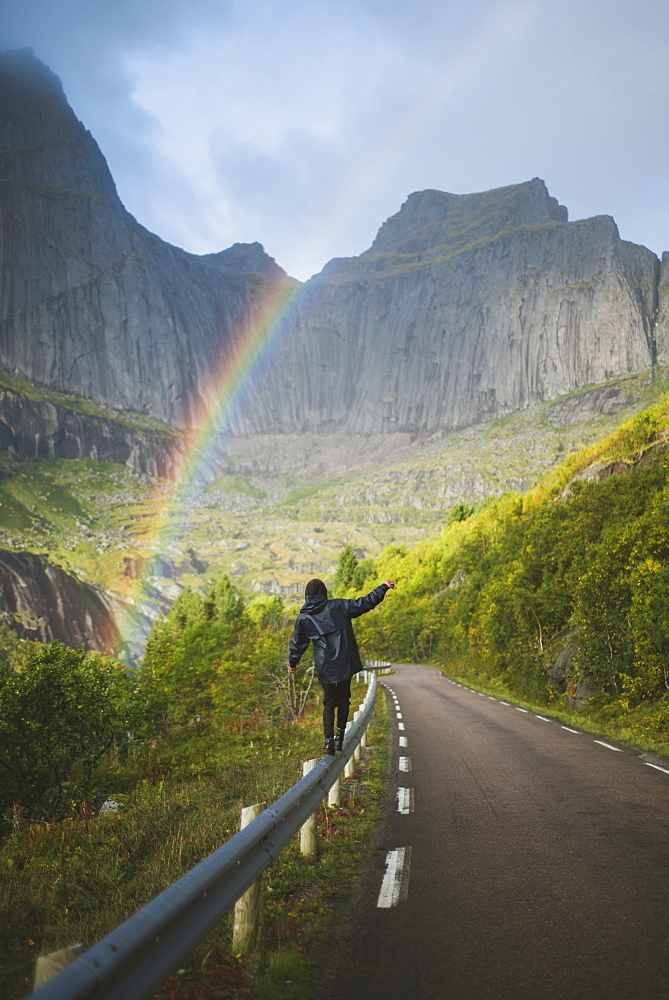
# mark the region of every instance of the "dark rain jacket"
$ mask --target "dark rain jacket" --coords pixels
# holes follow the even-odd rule
[[[337,683],[348,679],[363,668],[358,647],[353,631],[351,620],[373,609],[383,600],[389,588],[384,582],[365,596],[355,599],[329,599],[322,593],[307,598],[297,618],[289,650],[289,665],[294,668],[308,647],[310,641],[314,641],[314,657],[317,676],[321,684]]]

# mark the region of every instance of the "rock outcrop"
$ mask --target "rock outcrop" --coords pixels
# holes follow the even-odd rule
[[[136,410],[180,428],[193,426],[215,389],[215,376],[267,302],[285,282],[285,274],[257,243],[199,257],[167,244],[140,226],[121,204],[104,157],[91,136],[69,108],[58,79],[28,51],[2,53],[0,57],[0,254],[4,290],[0,304],[0,366],[44,386],[81,396],[121,411]]]
[[[232,429],[239,435],[294,433],[422,434],[484,421],[628,371],[639,371],[667,358],[667,321],[656,323],[660,299],[660,264],[649,250],[621,241],[613,219],[605,217],[570,223],[566,212],[537,180],[481,194],[458,196],[436,191],[417,192],[381,228],[371,248],[358,258],[332,261],[297,295],[283,348]],[[2,251],[5,284],[0,321],[0,365],[36,382],[116,408],[142,412],[181,428],[195,425],[216,391],[212,376],[286,278],[257,243],[198,258],[166,244],[142,228],[122,207],[102,153],[68,106],[58,79],[29,53],[7,53],[0,59]],[[55,432],[38,432],[32,414],[24,432],[12,429],[16,441],[35,433],[54,441]]]
[[[614,220],[606,216],[568,223],[566,210],[551,199],[541,179],[477,195],[457,196],[429,190],[411,195],[398,214],[383,225],[372,247],[358,258],[333,261],[309,283],[299,301],[293,335],[238,430],[249,435],[265,430],[320,432],[335,430],[366,434],[391,431],[415,434],[467,426],[513,412],[625,372],[640,371],[667,357],[667,329],[657,327],[659,263],[652,251],[620,240]]]
[[[0,551],[0,618],[23,638],[33,641],[47,642],[57,640],[71,646],[80,646],[86,650],[111,654],[118,644],[115,601],[107,598],[103,592],[78,579],[52,563],[43,555],[27,552]]]
[[[397,214],[384,223],[370,249],[355,259],[333,260],[304,287],[290,281],[259,244],[237,245],[218,254],[195,256],[167,244],[144,229],[123,209],[102,153],[68,106],[58,79],[29,52],[0,55],[0,251],[4,281],[0,312],[0,366],[42,385],[124,411],[144,413],[177,428],[197,427],[215,402],[227,360],[244,361],[244,332],[261,320],[277,296],[295,292],[270,369],[254,382],[252,395],[235,416],[231,429],[238,438],[284,435],[420,435],[473,425],[618,375],[669,363],[669,266],[645,248],[621,241],[614,220],[605,216],[572,223],[540,179],[479,194],[456,195],[430,190],[412,194]]]
[[[10,451],[17,455],[34,458],[91,459],[98,461],[122,464],[153,476],[170,479],[175,477],[175,469],[184,444],[180,435],[139,427],[122,420],[87,412],[82,412],[66,404],[44,399],[35,399],[26,394],[0,386],[0,451]]]

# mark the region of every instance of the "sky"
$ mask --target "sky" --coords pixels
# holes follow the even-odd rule
[[[384,220],[396,213],[411,192],[432,188],[463,195],[541,177],[572,219],[612,214],[624,239],[647,246],[659,255],[669,247],[669,73],[669,2],[663,0],[273,0],[0,0],[0,49],[28,47],[60,77],[71,107],[96,139],[109,164],[123,203],[139,222],[164,239],[194,253],[216,252],[237,243],[260,242],[290,275],[305,280],[333,257],[354,256],[368,248]]]

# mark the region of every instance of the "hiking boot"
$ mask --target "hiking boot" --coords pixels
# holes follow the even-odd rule
[[[325,738],[324,743],[324,750],[325,754],[330,755],[335,755],[335,740],[332,736],[331,738]]]
[[[343,729],[338,729],[337,734],[334,740],[335,750],[338,751],[342,751],[346,731]]]

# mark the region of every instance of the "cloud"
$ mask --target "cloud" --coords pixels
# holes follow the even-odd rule
[[[669,245],[669,207],[664,196],[669,137],[662,127],[669,89],[661,71],[669,54],[669,7],[661,0],[451,0],[188,0],[0,0],[0,41],[3,46],[30,46],[60,77],[75,112],[92,131],[108,159],[122,199],[139,220],[164,238],[197,252],[216,250],[237,241],[261,241],[289,272],[305,278],[331,257],[361,252],[410,192],[430,187],[464,193],[542,176],[574,218],[603,213],[614,214],[624,237],[660,250]]]

